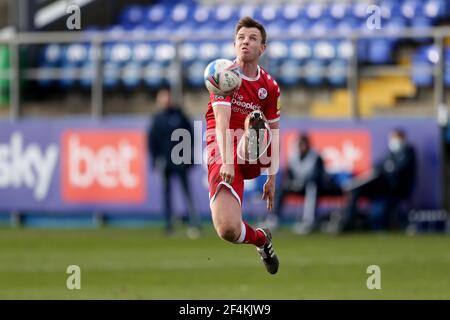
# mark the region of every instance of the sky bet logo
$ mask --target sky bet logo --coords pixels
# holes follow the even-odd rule
[[[64,201],[75,203],[111,202],[118,203],[142,203],[145,199],[145,163],[144,159],[145,149],[145,136],[142,132],[133,130],[77,130],[64,132],[62,139],[62,185]]]
[[[0,190],[10,188],[15,189],[26,188],[31,189],[33,198],[38,201],[44,200],[47,196],[55,169],[58,157],[58,146],[55,144],[51,144],[45,147],[42,147],[36,143],[25,143],[23,133],[15,131],[10,136],[9,141],[0,141]]]

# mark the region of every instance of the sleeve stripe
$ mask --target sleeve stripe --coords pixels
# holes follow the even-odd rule
[[[274,123],[279,121],[280,119],[280,117],[270,120],[267,120],[268,123]]]
[[[211,104],[213,108],[214,107],[220,105],[227,106],[231,106],[231,103],[230,102],[222,101],[216,101],[218,102],[214,102]]]

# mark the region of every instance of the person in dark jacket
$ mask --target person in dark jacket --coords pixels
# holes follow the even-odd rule
[[[380,162],[376,164],[373,170],[363,178],[359,177],[354,178],[345,188],[348,194],[348,201],[338,222],[338,231],[347,230],[351,228],[358,209],[357,205],[360,198],[365,197],[372,201],[372,209],[369,215],[371,227],[376,230],[391,228],[393,222],[402,226],[403,222],[399,220],[398,209],[401,202],[409,199],[411,195],[416,182],[416,157],[414,147],[407,142],[406,135],[402,129],[395,129],[390,132],[388,142],[389,152]]]
[[[188,118],[180,107],[172,103],[170,87],[163,87],[157,92],[156,102],[157,106],[160,110],[154,115],[153,122],[148,133],[148,139],[150,155],[154,169],[160,172],[162,179],[163,193],[162,191],[163,198],[166,234],[171,235],[174,231],[174,222],[172,201],[173,183],[173,178],[178,177],[186,201],[189,221],[188,236],[195,238],[200,235],[200,224],[199,217],[196,211],[190,190],[188,173],[192,165],[193,153],[193,131],[192,126]],[[172,159],[172,150],[180,141],[172,141],[172,133],[177,129],[185,129],[190,134],[191,146],[191,158],[189,163],[180,162],[176,159]],[[183,158],[183,153],[179,155]]]
[[[276,196],[274,210],[274,214],[267,217],[267,223],[272,225],[272,228],[276,227],[282,216],[282,211],[286,196],[292,194],[305,195],[302,218],[294,224],[293,231],[298,234],[306,234],[311,232],[317,225],[317,203],[319,195],[330,194],[342,194],[339,186],[332,181],[325,169],[323,160],[321,156],[311,145],[310,138],[306,132],[299,137],[298,147],[291,155],[288,160],[288,164],[282,175],[280,192]]]

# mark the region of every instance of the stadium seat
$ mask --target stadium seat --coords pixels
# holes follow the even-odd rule
[[[155,27],[157,26],[161,23],[169,18],[169,10],[170,8],[161,4],[158,4],[150,6],[145,10],[145,17],[144,15],[145,23],[149,26]]]
[[[338,59],[334,59],[328,66],[327,75],[327,79],[329,84],[334,87],[343,87],[347,84],[347,79],[348,61],[346,60]]]
[[[116,63],[111,61],[104,63],[103,70],[103,84],[104,88],[109,90],[113,89],[117,87],[119,83],[121,75],[121,67]]]
[[[325,63],[323,61],[315,59],[309,59],[305,64],[303,68],[303,72],[304,78],[305,83],[311,86],[319,86],[325,84],[326,67]]]
[[[294,40],[290,45],[289,57],[292,59],[303,61],[312,57],[313,54],[312,43],[311,41],[298,40]]]
[[[436,49],[432,46],[425,46],[427,47],[420,48],[413,58],[412,65],[411,78],[414,84],[419,87],[430,87],[433,83],[433,64],[437,62],[438,56]]]
[[[151,61],[151,60],[153,56],[153,48],[150,43],[146,42],[136,42],[132,47],[132,61],[133,61],[140,64],[145,64]]]
[[[138,5],[132,5],[130,6],[125,8],[121,13],[119,17],[120,24],[124,26],[135,26],[143,23],[144,22],[145,14],[145,9],[142,7]]]
[[[326,40],[318,40],[320,41],[315,41],[313,44],[313,54],[314,58],[325,62],[328,62],[336,57],[336,41]]]
[[[392,54],[394,46],[394,40],[390,39],[378,38],[374,38],[376,39],[371,39],[368,43],[368,51],[367,62],[374,64],[387,64],[392,63]]]
[[[184,41],[180,46],[180,55],[183,65],[187,66],[196,60],[198,56],[198,50],[199,42],[197,41]]]
[[[293,2],[286,4],[281,10],[280,16],[286,21],[290,22],[299,21],[299,19],[303,16],[305,12],[305,8],[303,5]]]
[[[337,2],[333,2],[332,4],[331,2],[329,9],[329,13],[330,17],[336,20],[341,20],[339,21],[345,20],[350,17],[351,13],[351,6],[349,3]]]
[[[216,41],[204,41],[199,44],[197,53],[198,59],[204,62],[208,63],[215,59],[220,58],[221,56],[221,48],[220,44]]]
[[[176,55],[176,51],[173,43],[172,43],[168,41],[161,41],[154,44],[154,51],[153,60],[157,62],[166,66],[174,59]]]
[[[235,50],[233,43],[229,41],[223,41],[221,47],[221,56],[227,59],[232,60],[236,57]]]
[[[59,65],[62,61],[64,50],[63,46],[62,46],[58,44],[52,44],[44,47],[41,52],[40,63],[40,64],[44,64],[48,66],[55,66]]]
[[[78,68],[77,64],[65,63],[62,68],[62,75],[60,79],[59,80],[59,84],[62,89],[67,89],[72,88],[76,85],[77,81],[77,72]]]
[[[123,67],[122,72],[122,83],[126,89],[131,90],[136,89],[140,84],[142,77],[142,70],[141,65],[135,62],[130,62]]]
[[[66,50],[64,51],[63,62],[64,63],[72,65],[78,66],[85,62],[89,57],[89,53],[87,45],[77,43],[73,43],[68,45]]]
[[[132,49],[132,45],[129,43],[122,42],[118,42],[113,44],[112,43],[109,59],[112,62],[117,64],[122,65],[129,62],[131,59],[133,54]]]
[[[302,61],[295,59],[288,59],[283,61],[278,68],[277,78],[281,84],[287,86],[291,86],[298,85],[302,78]]]
[[[151,89],[156,89],[163,85],[166,80],[166,71],[163,65],[159,63],[155,62],[151,62],[145,66],[143,72],[143,76],[144,82],[147,87]]]
[[[193,87],[200,87],[204,86],[204,71],[208,63],[205,61],[196,61],[187,68],[185,72],[185,76],[188,84],[189,85]]]
[[[94,66],[91,62],[87,62],[82,66],[81,71],[80,80],[80,84],[82,88],[89,89],[92,85],[92,83],[94,79]]]

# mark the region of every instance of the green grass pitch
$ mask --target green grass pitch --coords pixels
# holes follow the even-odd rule
[[[210,225],[206,225],[204,237],[193,241],[186,237],[183,229],[178,229],[176,237],[164,238],[160,228],[123,229],[111,228],[71,230],[14,229],[6,228],[0,229],[0,299],[450,299],[450,237],[443,235],[424,235],[412,237],[401,234],[352,234],[337,236],[315,234],[305,237],[296,236],[285,230],[274,234],[274,245],[281,262],[279,273],[273,277],[266,272],[253,246],[229,244],[217,238]],[[67,290],[66,285],[66,270],[69,265],[78,265],[81,269],[81,290]],[[381,269],[381,290],[369,290],[365,284],[369,276],[366,272],[368,265],[378,265]]]

